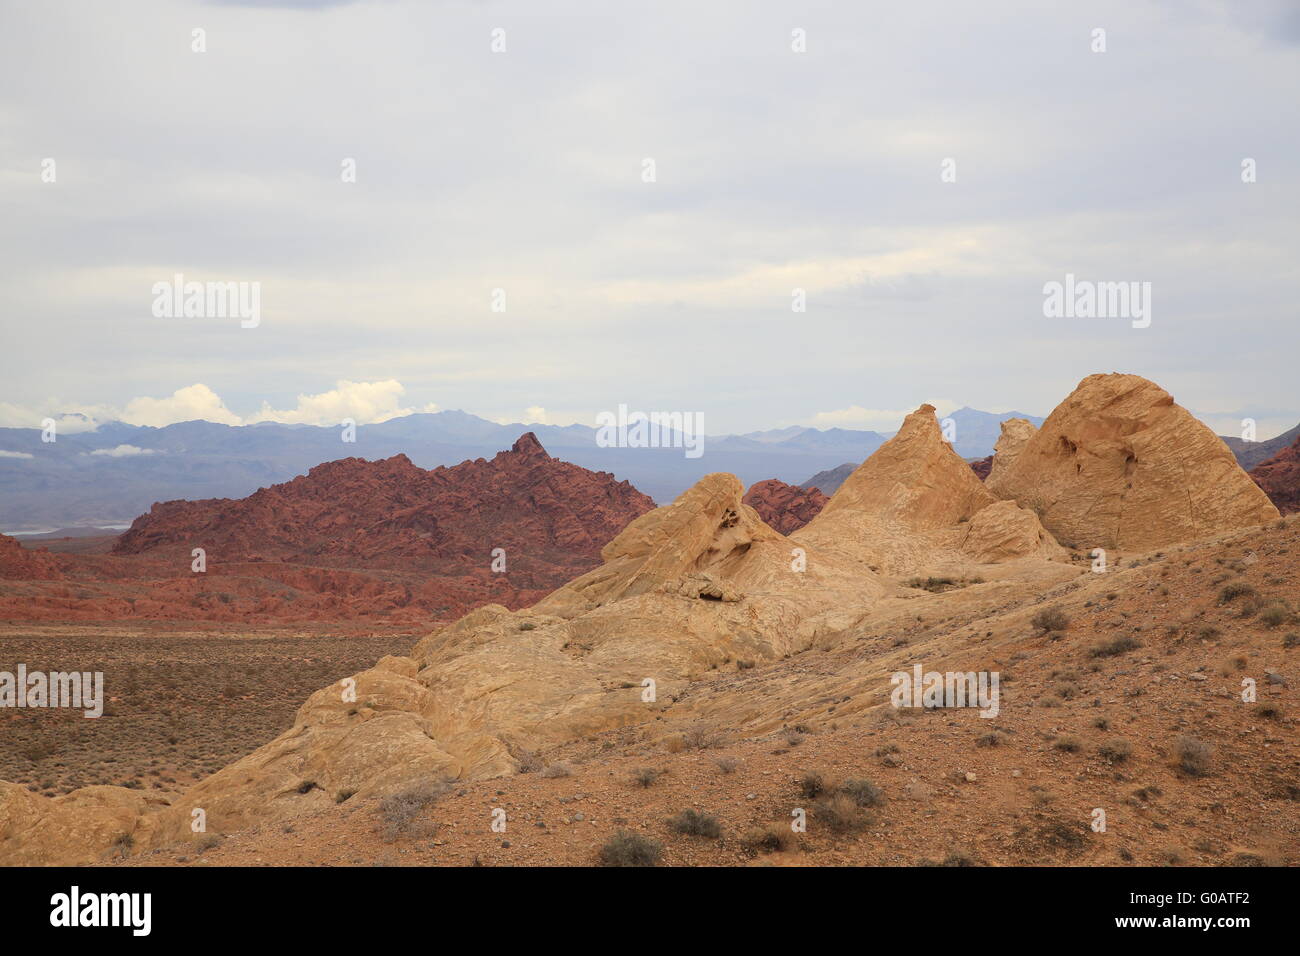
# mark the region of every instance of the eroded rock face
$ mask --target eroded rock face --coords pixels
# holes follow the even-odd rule
[[[1065,551],[1042,526],[1036,514],[1012,501],[999,501],[980,510],[965,526],[966,532],[960,543],[961,551],[975,560],[984,563],[996,563],[1029,556],[1051,559],[1064,557]]]
[[[753,484],[745,495],[743,501],[757,512],[764,522],[782,534],[788,534],[804,526],[818,514],[829,499],[816,488],[803,488],[785,483],[777,479],[769,479]]]
[[[59,580],[62,576],[55,558],[43,550],[34,551],[23,547],[15,538],[0,533],[0,578],[23,580]]]
[[[1012,499],[1037,513],[1044,527],[1068,547],[1144,549],[1203,538],[1277,518],[1277,509],[1241,469],[1223,442],[1154,383],[1133,374],[1098,374],[1085,379],[1001,468],[995,453],[994,470],[986,484],[999,497]]]
[[[1300,437],[1294,443],[1250,471],[1250,476],[1283,515],[1300,511]]]
[[[948,527],[970,517],[995,500],[968,465],[943,439],[933,406],[926,404],[907,416],[899,432],[876,451],[846,479],[822,510],[819,521],[846,510],[870,516],[882,522],[917,530]]]
[[[970,463],[972,471],[982,480],[986,480],[991,472],[993,456],[989,455],[984,458],[973,461]]]
[[[991,481],[990,487],[995,493],[999,477],[1008,471],[1016,458],[1037,431],[1034,425],[1026,419],[1012,418],[1002,422],[1000,436],[996,443],[989,474],[985,478]]]

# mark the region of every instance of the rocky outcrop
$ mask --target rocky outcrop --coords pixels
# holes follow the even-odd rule
[[[858,462],[848,462],[834,468],[817,473],[799,486],[807,489],[816,488],[826,495],[833,495],[844,481],[858,466]]]
[[[924,405],[906,417],[901,430],[849,476],[813,522],[793,536],[796,541],[812,543],[829,554],[854,549],[874,569],[893,575],[955,573],[970,563],[994,563],[1029,556],[1052,558],[1063,552],[1033,514],[1012,505],[979,517],[998,502],[966,461],[943,438],[932,406]]]
[[[829,499],[817,487],[805,488],[788,484],[777,479],[769,479],[753,484],[742,500],[757,512],[764,522],[783,534],[788,534],[804,526],[816,516]]]
[[[17,539],[0,533],[0,578],[23,580],[57,580],[62,577],[57,560],[45,550],[31,550],[23,547]]]
[[[113,548],[116,555],[205,548],[208,562],[275,560],[334,567],[424,571],[446,575],[486,573],[495,557],[503,558],[509,579],[519,587],[553,587],[597,562],[600,548],[632,519],[654,508],[653,501],[624,481],[549,457],[531,432],[491,460],[479,459],[425,471],[402,455],[371,463],[357,457],[326,463],[289,482],[262,489],[247,498],[166,502],[137,519]]]
[[[1283,515],[1300,511],[1300,436],[1293,444],[1251,470],[1250,476]]]
[[[989,455],[984,458],[975,460],[970,462],[971,470],[982,480],[986,480],[991,471],[992,466],[993,456]]]
[[[999,468],[997,453],[987,487],[1001,498],[1012,499],[1037,513],[1044,527],[1069,548],[1152,549],[1178,541],[1190,541],[1277,518],[1278,510],[1240,468],[1223,442],[1154,383],[1133,374],[1102,374],[1086,377],[1028,441],[1021,443],[1008,466]]]
[[[961,551],[980,563],[997,563],[1029,556],[1050,559],[1064,557],[1064,550],[1042,526],[1034,512],[1020,507],[1014,501],[999,501],[980,510],[965,526],[965,533],[960,542]]]
[[[969,518],[995,500],[964,460],[956,454],[942,436],[933,406],[926,404],[907,416],[899,432],[874,453],[846,479],[822,510],[819,521],[845,511],[871,516],[881,523],[916,530],[949,527]]]
[[[991,482],[990,487],[995,493],[999,478],[1010,469],[1016,458],[1037,431],[1036,427],[1025,418],[1011,418],[1001,423],[1001,433],[996,443],[990,471],[986,479]]]

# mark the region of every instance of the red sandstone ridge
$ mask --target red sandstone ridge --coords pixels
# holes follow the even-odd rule
[[[624,481],[550,457],[530,432],[497,456],[424,471],[402,455],[374,462],[353,458],[323,464],[292,481],[262,489],[247,498],[161,502],[135,521],[109,554],[47,554],[0,535],[0,580],[0,621],[184,621],[280,626],[291,622],[377,624],[388,628],[427,626],[431,619],[453,619],[489,603],[515,609],[531,605],[567,581],[601,565],[600,550],[633,519],[655,508],[652,500]],[[194,573],[191,552],[197,547],[206,550],[206,571]],[[504,551],[505,572],[493,570],[494,548]]]
[[[6,535],[0,534],[0,578],[23,580],[56,580],[61,578],[56,559],[43,550],[31,550],[23,548],[18,540]]]
[[[1266,461],[1261,463],[1249,472],[1250,476],[1267,495],[1281,513],[1286,514],[1300,511],[1300,436],[1294,443]]]
[[[600,564],[600,549],[634,518],[656,507],[653,501],[624,481],[550,457],[530,431],[521,437],[509,452],[425,471],[401,454],[377,462],[352,457],[316,466],[307,475],[260,490],[247,498],[164,502],[137,519],[112,549],[115,555],[167,552],[186,555],[194,548],[205,548],[209,564],[271,560],[337,568],[427,572],[447,576],[489,576],[494,549],[505,550],[506,578],[519,588],[550,589]]]
[[[803,488],[785,483],[776,479],[769,479],[753,484],[743,498],[743,503],[755,509],[765,523],[782,534],[788,534],[803,527],[817,515],[829,499],[816,488]]]

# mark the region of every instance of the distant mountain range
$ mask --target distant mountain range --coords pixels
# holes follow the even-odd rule
[[[615,448],[596,445],[597,428],[580,425],[499,424],[461,410],[410,415],[356,428],[355,442],[343,442],[341,428],[271,423],[234,426],[195,420],[159,428],[111,422],[91,431],[59,436],[55,443],[42,443],[40,429],[0,428],[0,531],[37,531],[61,527],[126,525],[158,501],[241,496],[302,474],[321,463],[349,457],[380,459],[403,453],[422,469],[491,457],[531,430],[554,457],[625,479],[663,505],[710,472],[731,472],[747,485],[769,478],[804,484],[813,473],[862,462],[894,433],[839,428],[821,429],[802,426],[706,438],[700,458],[687,458],[682,448]],[[990,455],[1004,419],[1020,416],[1040,425],[1042,418],[1017,412],[996,414],[963,407],[949,416],[955,424],[954,449],[966,459]]]

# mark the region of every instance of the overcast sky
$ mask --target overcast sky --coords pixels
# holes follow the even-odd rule
[[[220,421],[371,419],[424,408],[462,408],[497,420],[592,423],[601,409],[701,411],[710,434],[804,423],[888,429],[920,402],[1045,414],[1090,372],[1127,371],[1149,376],[1225,434],[1254,416],[1261,439],[1300,422],[1296,366],[1300,331],[1300,4],[1286,0],[1079,3],[1003,2],[502,2],[204,3],[176,0],[0,2],[0,424],[37,426],[40,415],[77,409],[154,425],[201,416]],[[1069,273],[1086,280],[1151,282],[1151,326],[1138,330],[1125,318],[1045,318],[1043,285]],[[154,317],[152,285],[179,272],[188,280],[260,282],[261,320]],[[806,289],[807,312],[791,311],[793,289]],[[1258,181],[1242,183],[1242,160],[1255,160]],[[506,312],[492,312],[492,289],[504,289]],[[805,31],[806,53],[792,50],[793,30]],[[342,181],[346,158],[356,161],[356,182]],[[956,182],[941,180],[944,160],[955,161]],[[494,28],[504,30],[505,52],[492,52]],[[1105,29],[1105,53],[1093,52],[1095,28]]]

